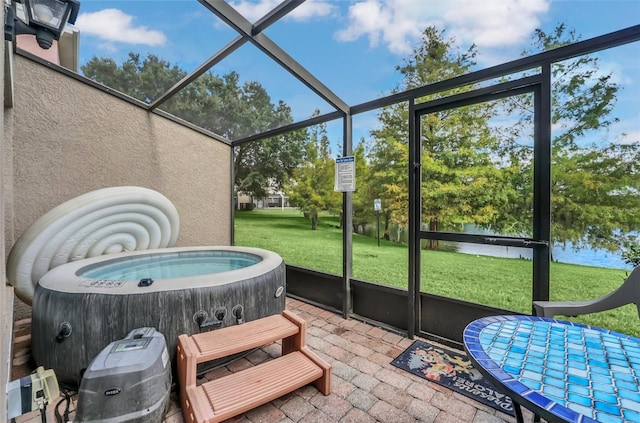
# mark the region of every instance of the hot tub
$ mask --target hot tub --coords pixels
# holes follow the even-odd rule
[[[154,327],[165,336],[171,358],[174,358],[178,335],[184,333],[189,335],[281,313],[285,305],[285,266],[281,257],[275,253],[261,249],[240,247],[182,247],[112,254],[75,261],[55,267],[40,278],[33,295],[32,324],[32,354],[37,364],[54,370],[60,382],[74,386],[79,385],[83,371],[100,351],[113,340],[122,339],[132,330],[139,327]]]

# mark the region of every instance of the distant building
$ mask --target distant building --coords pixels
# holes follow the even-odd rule
[[[241,210],[263,209],[274,208],[280,208],[282,209],[290,207],[289,197],[280,191],[270,191],[267,196],[262,198],[255,198],[247,193],[239,192],[237,195],[236,209]]]

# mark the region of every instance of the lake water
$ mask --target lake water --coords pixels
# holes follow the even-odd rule
[[[559,262],[599,267],[631,270],[632,266],[624,262],[621,253],[612,253],[603,249],[595,249],[591,248],[576,250],[571,242],[566,245],[558,244],[554,244],[552,248],[553,260]],[[492,245],[461,243],[457,243],[457,251],[462,253],[480,255],[485,255],[498,257],[519,258],[532,259],[532,250],[528,248],[496,246]],[[491,232],[475,227],[475,225],[464,225],[465,233],[493,235]]]
[[[553,245],[553,260],[559,262],[600,267],[631,270],[632,266],[624,262],[620,254],[615,254],[606,250],[596,249],[592,249],[574,250],[572,246]],[[462,253],[480,255],[486,255],[498,257],[521,258],[532,259],[532,250],[528,248],[512,247],[479,244],[459,243],[457,246],[457,251]]]

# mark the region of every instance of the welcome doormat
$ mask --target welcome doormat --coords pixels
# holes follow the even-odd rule
[[[513,405],[510,398],[499,391],[474,368],[466,356],[451,350],[422,341],[416,340],[413,344],[391,362],[392,365],[428,380],[439,384],[507,414],[514,416]]]

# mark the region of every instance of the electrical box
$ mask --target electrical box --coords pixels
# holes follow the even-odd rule
[[[46,370],[42,367],[38,367],[34,373],[8,383],[7,388],[8,420],[32,411],[39,410],[44,414],[46,406],[59,396],[59,389],[57,379],[53,370]]]

